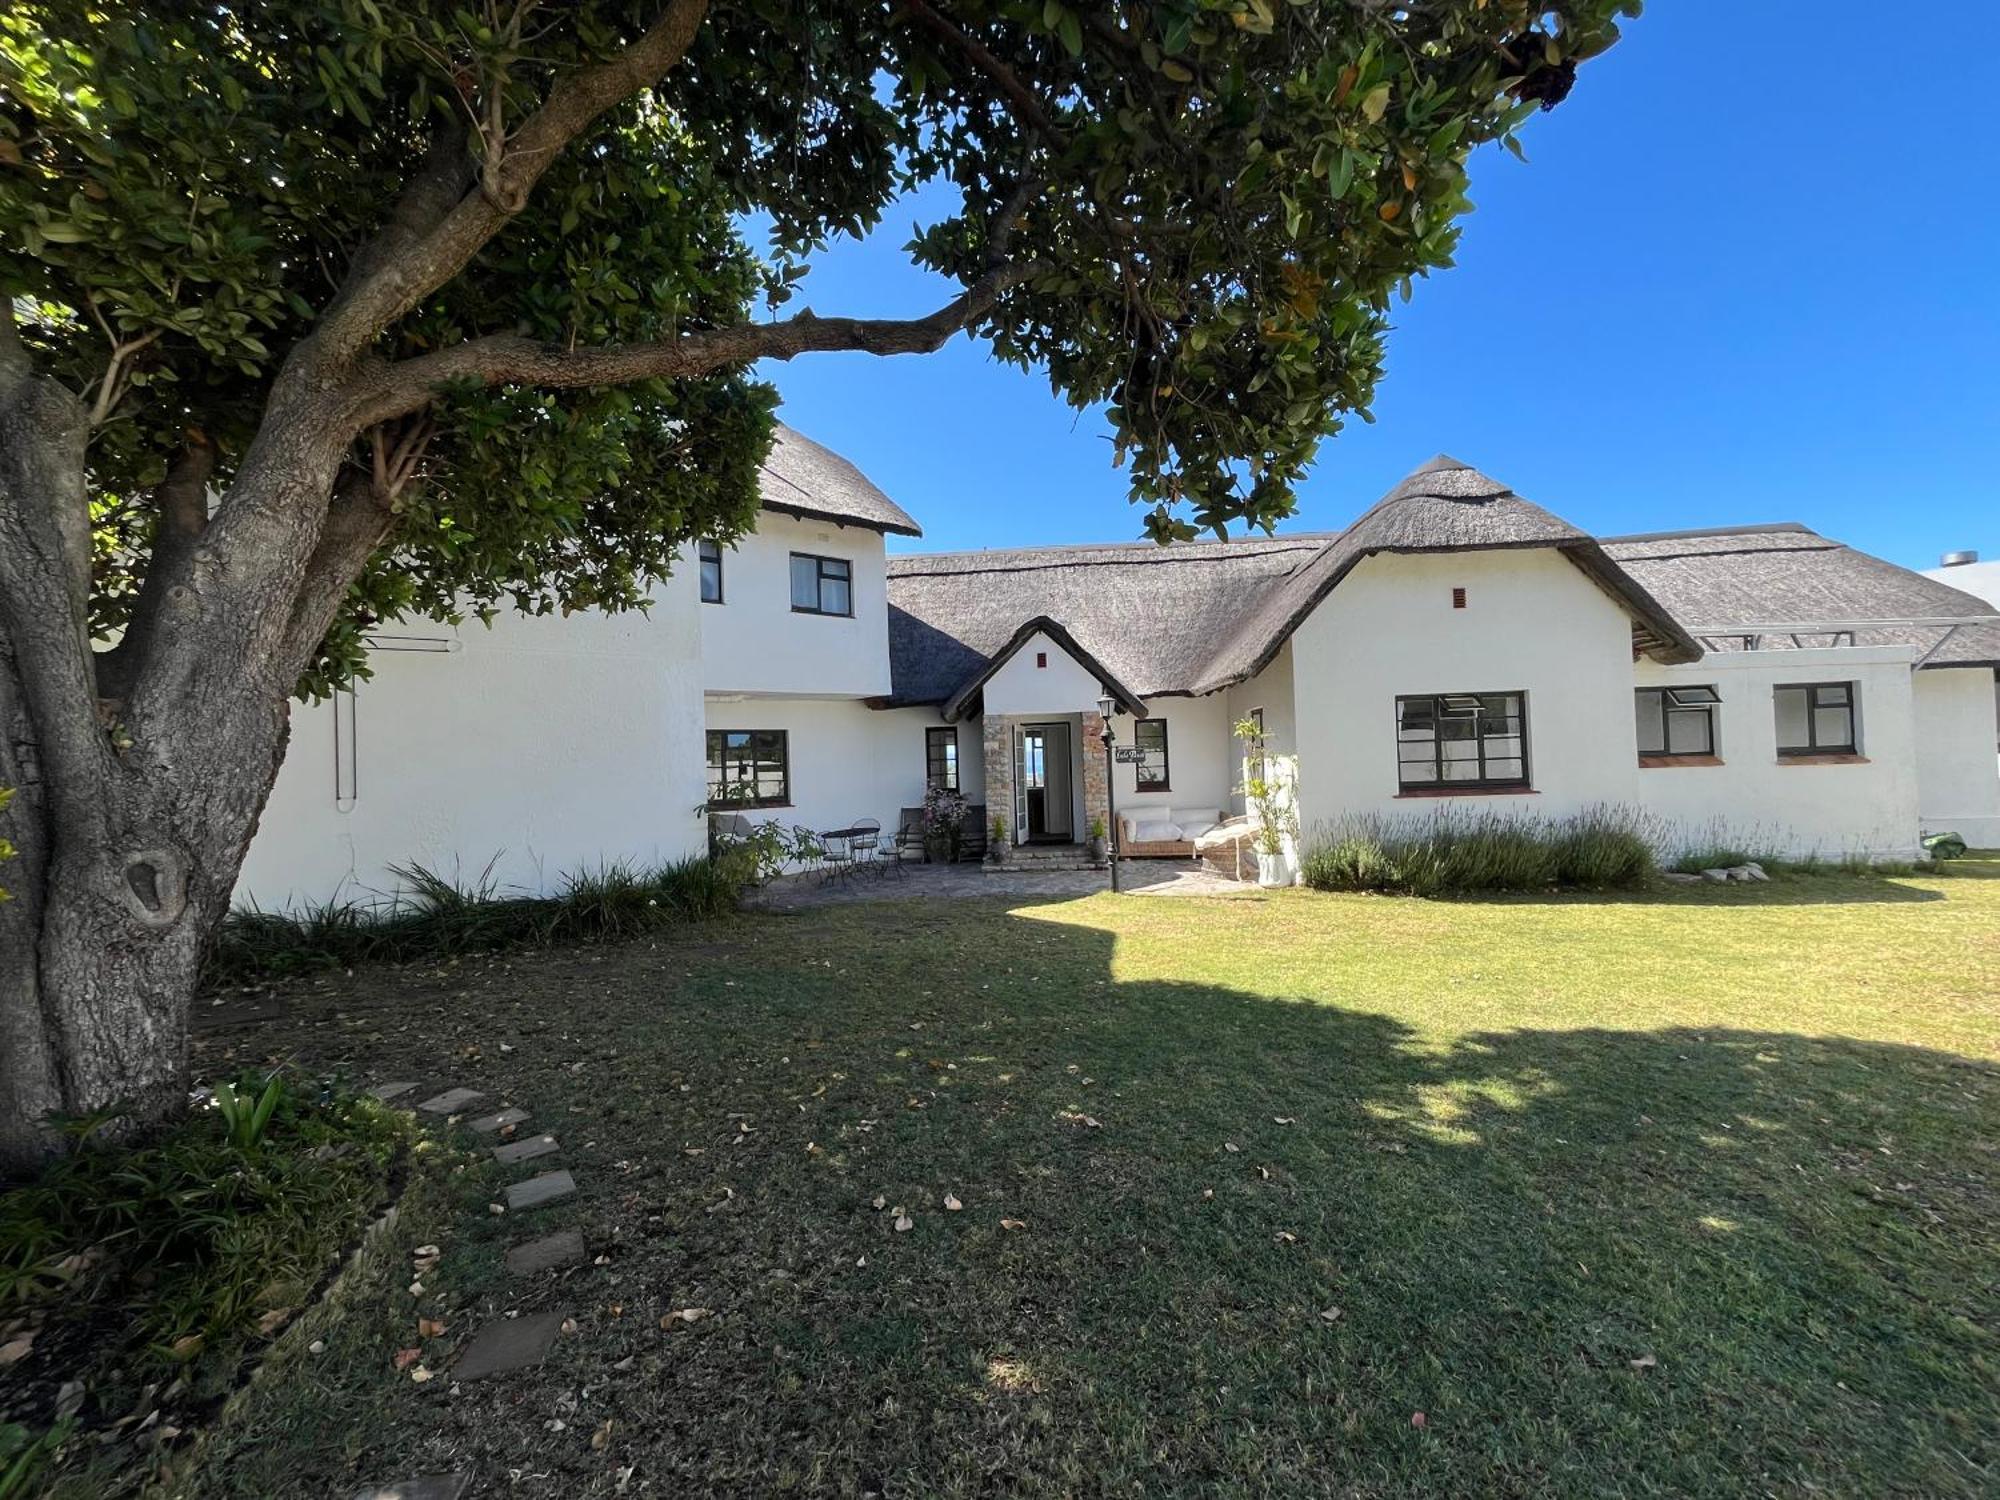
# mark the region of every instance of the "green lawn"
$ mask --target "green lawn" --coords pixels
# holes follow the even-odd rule
[[[1993,1495],[2000,1479],[2000,863],[1935,879],[1817,878],[1633,898],[1441,902],[1289,892],[1253,902],[1140,898],[849,907],[714,925],[677,941],[330,979],[215,1008],[203,1064],[285,1055],[373,1080],[428,1068],[516,1099],[562,1138],[580,1199],[531,1217],[489,1216],[498,1169],[469,1169],[454,1203],[401,1230],[445,1247],[427,1287],[449,1299],[428,1365],[499,1309],[562,1306],[578,1323],[543,1370],[509,1383],[415,1385],[390,1367],[395,1349],[419,1343],[405,1269],[380,1279],[317,1357],[296,1353],[212,1441],[190,1495],[327,1495],[415,1470],[471,1467],[488,1495]],[[609,1261],[525,1288],[498,1274],[499,1250],[535,1228],[575,1225]],[[660,1315],[691,1306],[714,1316],[666,1333]]]

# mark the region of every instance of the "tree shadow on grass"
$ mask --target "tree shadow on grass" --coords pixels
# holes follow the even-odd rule
[[[566,1127],[566,1159],[584,1185],[572,1219],[614,1262],[562,1284],[462,1286],[464,1327],[509,1307],[562,1306],[584,1324],[541,1371],[420,1400],[372,1370],[330,1400],[366,1407],[369,1461],[543,1475],[555,1494],[609,1494],[616,1467],[632,1463],[662,1493],[892,1496],[1981,1493],[2000,1454],[1992,1273],[2000,1211],[1990,1144],[2000,1123],[2000,1076],[1991,1064],[1919,1048],[1755,1030],[1493,1030],[1439,1043],[1392,1017],[1210,984],[1116,979],[1112,931],[961,907],[899,912],[893,930],[864,920],[757,924],[704,969],[640,949],[518,965],[535,1014],[577,1017],[596,1046],[585,1088],[555,1049],[510,1092]],[[210,1492],[247,1495],[279,1473],[351,1478],[340,1454],[257,1440],[285,1424],[248,1425]],[[476,1219],[440,1271],[523,1229]],[[510,1007],[492,994],[477,1006],[487,1036],[510,1037]],[[662,1336],[657,1315],[683,1305],[714,1310],[701,1324]],[[580,1439],[604,1418],[615,1422],[609,1462]]]

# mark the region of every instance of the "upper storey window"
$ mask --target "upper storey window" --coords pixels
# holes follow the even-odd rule
[[[839,616],[852,616],[852,564],[844,559],[792,552],[790,559],[791,606],[794,612]]]

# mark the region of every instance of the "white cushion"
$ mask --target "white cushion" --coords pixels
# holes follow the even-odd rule
[[[1152,820],[1132,823],[1130,836],[1133,842],[1156,842],[1179,841],[1185,836],[1179,824],[1169,821]]]

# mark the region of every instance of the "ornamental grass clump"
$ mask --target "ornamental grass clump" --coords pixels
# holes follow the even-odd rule
[[[1641,816],[1627,808],[1596,807],[1567,818],[1543,819],[1488,812],[1348,817],[1316,834],[1302,862],[1305,884],[1321,890],[1369,890],[1423,896],[1471,892],[1526,891],[1556,888],[1609,889],[1643,886],[1655,873],[1655,861]]]

